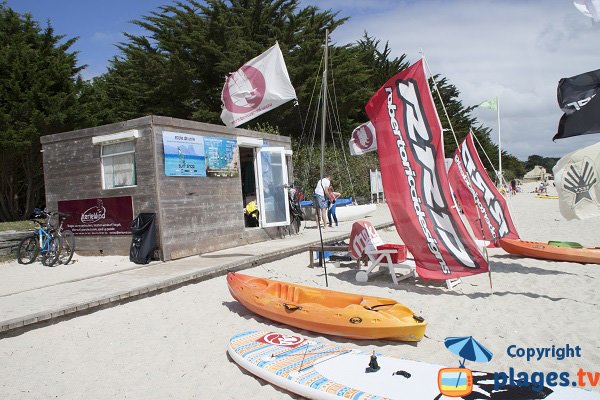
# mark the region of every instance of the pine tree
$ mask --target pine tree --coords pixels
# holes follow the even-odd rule
[[[33,207],[43,204],[43,175],[40,136],[70,130],[82,121],[78,108],[78,99],[82,82],[79,76],[82,66],[76,66],[76,53],[67,52],[76,38],[61,42],[64,37],[56,34],[51,26],[42,29],[29,14],[20,15],[0,2],[0,72],[0,156],[0,221],[14,220],[29,215]]]

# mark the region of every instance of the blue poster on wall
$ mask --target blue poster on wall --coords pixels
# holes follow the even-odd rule
[[[173,132],[163,131],[163,143],[165,163],[165,176],[206,176],[206,157],[204,139],[202,136]]]
[[[237,140],[233,139],[220,138],[216,137],[204,137],[204,144],[207,162],[207,176],[228,177],[238,176],[238,165],[237,165],[239,157],[238,152]]]

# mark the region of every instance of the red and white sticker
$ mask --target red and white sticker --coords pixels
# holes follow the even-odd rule
[[[288,347],[293,348],[298,346],[303,343],[305,339],[301,337],[291,335],[287,335],[276,333],[269,333],[256,340],[259,342],[280,346]]]

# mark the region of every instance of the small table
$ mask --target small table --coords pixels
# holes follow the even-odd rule
[[[310,259],[309,267],[315,266],[314,256],[314,252],[318,252],[321,253],[322,251],[339,252],[348,252],[349,250],[347,245],[324,245],[322,248],[319,244],[314,246],[309,246],[308,248]],[[357,265],[360,269],[360,260],[357,261]]]

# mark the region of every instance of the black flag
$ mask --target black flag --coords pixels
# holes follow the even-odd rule
[[[559,105],[564,112],[560,120],[558,131],[552,140],[574,136],[596,133],[600,133],[600,94],[600,70],[596,70],[568,78],[564,78],[559,81],[557,93],[558,101]]]

